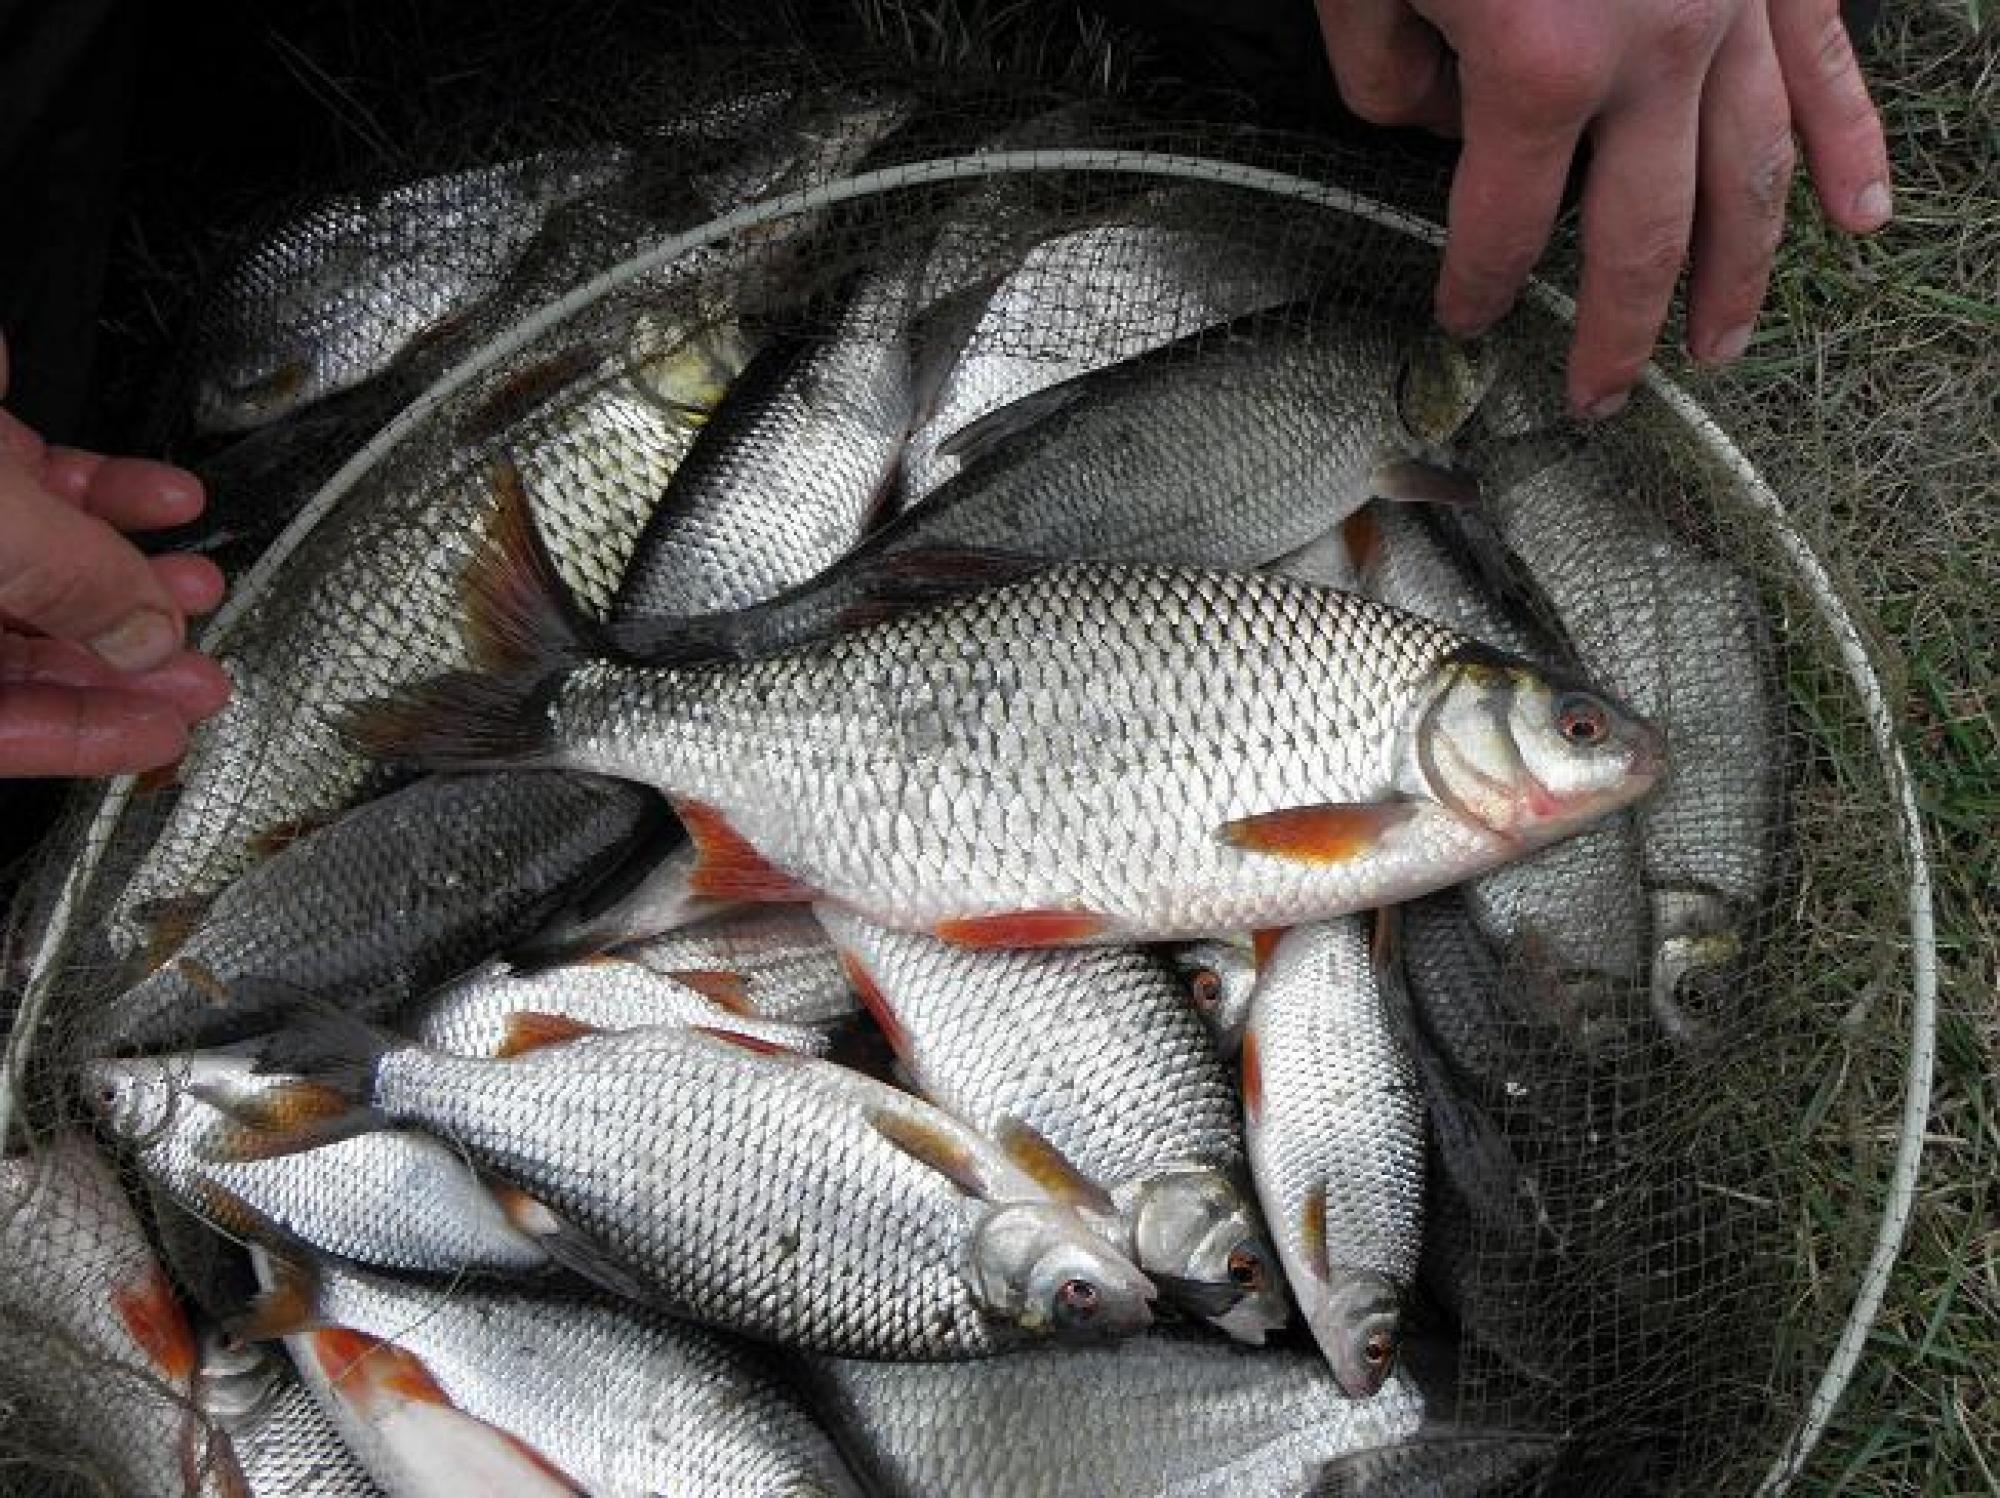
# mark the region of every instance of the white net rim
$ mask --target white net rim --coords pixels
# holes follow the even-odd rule
[[[642,275],[757,226],[907,188],[1038,172],[1144,175],[1244,189],[1344,213],[1440,247],[1446,238],[1441,226],[1330,182],[1228,160],[1188,154],[1116,148],[1047,148],[990,152],[896,165],[765,199],[662,241],[553,300],[446,371],[326,482],[244,576],[202,633],[201,648],[213,653],[260,595],[277,568],[338,502],[445,400],[571,316]],[[1931,868],[1913,781],[1880,670],[1831,577],[1779,498],[1738,447],[1688,393],[1649,362],[1642,382],[1736,480],[1736,499],[1765,520],[1837,645],[1845,668],[1864,705],[1877,757],[1896,802],[1909,869],[1908,900],[1912,1002],[1899,1133],[1881,1219],[1841,1332],[1797,1426],[1755,1491],[1759,1495],[1783,1493],[1808,1460],[1855,1372],[1887,1289],[1912,1214],[1933,1085],[1937,979]],[[8,1134],[16,1088],[77,908],[137,781],[123,776],[106,786],[40,942],[0,1069],[0,1141]],[[1566,323],[1574,320],[1574,301],[1537,279],[1527,293],[1545,311]]]

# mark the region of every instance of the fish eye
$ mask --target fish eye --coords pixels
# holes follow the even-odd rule
[[[1363,1347],[1363,1356],[1371,1368],[1385,1368],[1395,1356],[1395,1340],[1388,1332],[1379,1330],[1368,1335]]]
[[[1087,1322],[1096,1316],[1100,1303],[1100,1293],[1097,1287],[1087,1280],[1074,1278],[1063,1282],[1056,1292],[1057,1316],[1064,1324],[1073,1325]]]
[[[1190,978],[1190,999],[1198,1009],[1206,1011],[1214,1008],[1221,999],[1223,987],[1221,975],[1213,968],[1204,967],[1195,971]]]
[[[1247,1290],[1259,1290],[1263,1288],[1264,1276],[1264,1260],[1254,1247],[1243,1245],[1231,1251],[1226,1264],[1226,1273],[1232,1284]]]
[[[1557,729],[1569,743],[1584,747],[1593,747],[1604,742],[1609,732],[1608,716],[1602,704],[1583,694],[1568,694],[1557,701],[1556,708]]]

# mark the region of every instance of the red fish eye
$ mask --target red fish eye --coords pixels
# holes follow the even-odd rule
[[[1385,1367],[1393,1357],[1395,1350],[1394,1339],[1386,1332],[1377,1331],[1367,1338],[1363,1349],[1364,1357],[1371,1367]]]
[[[1258,1289],[1262,1287],[1263,1277],[1263,1266],[1259,1256],[1249,1249],[1239,1247],[1231,1252],[1227,1261],[1226,1271],[1231,1283],[1246,1289]]]
[[[1197,1008],[1205,1010],[1213,1008],[1221,999],[1223,983],[1220,976],[1214,969],[1204,968],[1193,973],[1191,980],[1191,1000]]]
[[[1096,1313],[1099,1303],[1099,1292],[1096,1286],[1082,1279],[1073,1279],[1063,1282],[1057,1292],[1058,1305],[1073,1319],[1087,1319]]]
[[[1569,742],[1582,746],[1594,746],[1604,741],[1607,736],[1609,727],[1606,714],[1601,705],[1583,697],[1568,697],[1557,705],[1557,728]]]

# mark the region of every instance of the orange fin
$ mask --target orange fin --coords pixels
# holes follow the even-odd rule
[[[1026,948],[1063,946],[1089,943],[1108,932],[1111,924],[1104,917],[1085,911],[1021,911],[1008,913],[945,919],[933,928],[934,934],[947,942],[974,948]]]
[[[144,1269],[130,1280],[114,1287],[110,1294],[120,1319],[151,1365],[164,1377],[181,1384],[191,1377],[198,1361],[196,1346],[184,1312],[164,1271],[149,1260]]]
[[[229,1321],[226,1327],[228,1334],[242,1341],[258,1341],[293,1335],[314,1326],[318,1320],[319,1276],[310,1261],[266,1250],[263,1258],[270,1284],[253,1298],[245,1312]]]
[[[748,1035],[719,1026],[693,1025],[690,1030],[763,1057],[796,1061],[805,1061],[814,1059],[779,1043],[760,1037]]]
[[[493,1059],[510,1059],[524,1054],[602,1033],[598,1028],[568,1016],[532,1011],[522,1011],[508,1014],[503,1022],[503,1037],[493,1053]]]
[[[1327,1236],[1327,1196],[1324,1184],[1317,1184],[1308,1191],[1302,1205],[1300,1224],[1301,1240],[1307,1266],[1317,1279],[1325,1281],[1329,1275]]]
[[[771,863],[734,828],[720,810],[696,800],[674,800],[674,806],[695,845],[699,859],[687,884],[697,894],[728,900],[779,903],[811,901],[819,893]]]
[[[163,967],[196,931],[209,904],[208,897],[182,897],[151,902],[139,916],[147,929],[145,962],[148,972]]]
[[[1388,803],[1328,804],[1298,807],[1250,816],[1225,824],[1217,833],[1222,841],[1240,849],[1316,866],[1348,862],[1372,852],[1385,833],[1413,817],[1417,809],[1409,802]]]
[[[995,1135],[995,1141],[1011,1159],[1061,1202],[1111,1216],[1117,1210],[1110,1196],[1096,1183],[1082,1173],[1075,1164],[1041,1133],[1024,1123],[1009,1118],[1001,1123]]]
[[[255,834],[249,841],[248,846],[253,855],[261,859],[276,855],[293,844],[330,824],[329,819],[323,818],[305,817],[282,822],[266,828]]]
[[[1382,548],[1381,524],[1371,508],[1363,507],[1350,515],[1340,524],[1342,539],[1355,572],[1364,579],[1370,575],[1379,561]]]
[[[1252,1126],[1260,1122],[1263,1110],[1260,1049],[1256,1031],[1250,1030],[1243,1035],[1240,1051],[1240,1087],[1247,1120]]]
[[[213,1091],[199,1084],[188,1087],[189,1094],[221,1110],[230,1120],[216,1127],[203,1151],[209,1159],[224,1163],[268,1159],[332,1143],[383,1127],[386,1121],[375,1110],[357,1104],[336,1086],[322,1082],[294,1079],[250,1097]]]
[[[1260,972],[1268,966],[1279,944],[1289,928],[1278,927],[1257,929],[1252,934],[1253,967]]]
[[[1370,475],[1370,491],[1381,498],[1402,501],[1457,504],[1477,504],[1481,497],[1478,482],[1468,475],[1413,458],[1399,458],[1379,463]]]
[[[718,969],[671,970],[665,975],[701,994],[719,1007],[733,1013],[747,1017],[755,1016],[755,1010],[749,999],[749,984],[739,973]]]
[[[857,957],[843,949],[838,952],[839,960],[850,986],[880,1030],[895,1056],[907,1066],[911,1057],[911,1041],[908,1033],[873,977]]]
[[[179,958],[172,965],[198,996],[209,1003],[227,1005],[233,1001],[229,985],[206,964],[194,958]]]
[[[868,1115],[869,1122],[880,1135],[911,1158],[943,1175],[968,1194],[983,1199],[990,1197],[990,1184],[980,1171],[976,1157],[959,1141],[923,1121],[889,1109],[876,1109]]]

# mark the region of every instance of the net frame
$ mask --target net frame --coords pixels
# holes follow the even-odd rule
[[[324,483],[246,574],[201,635],[201,649],[214,652],[253,609],[279,567],[346,495],[454,396],[611,292],[689,255],[764,225],[901,190],[1041,172],[1139,176],[1242,189],[1353,217],[1438,248],[1444,229],[1421,216],[1328,181],[1221,157],[1118,146],[996,150],[895,164],[767,198],[677,234],[587,280],[482,345],[442,374]],[[1735,443],[1688,392],[1654,364],[1646,365],[1641,383],[1734,483],[1722,499],[1760,517],[1836,645],[1840,661],[1865,713],[1876,759],[1896,808],[1902,850],[1908,861],[1907,913],[1910,1008],[1900,1121],[1880,1217],[1844,1322],[1798,1422],[1755,1491],[1781,1493],[1803,1469],[1855,1372],[1899,1254],[1915,1201],[1935,1066],[1937,963],[1930,862],[1913,782],[1880,663],[1832,575],[1777,494]],[[0,1067],[0,1138],[19,1109],[18,1088],[83,903],[138,782],[125,776],[104,788],[42,934]],[[1561,324],[1574,321],[1574,301],[1552,285],[1537,279],[1527,289],[1528,300]]]

